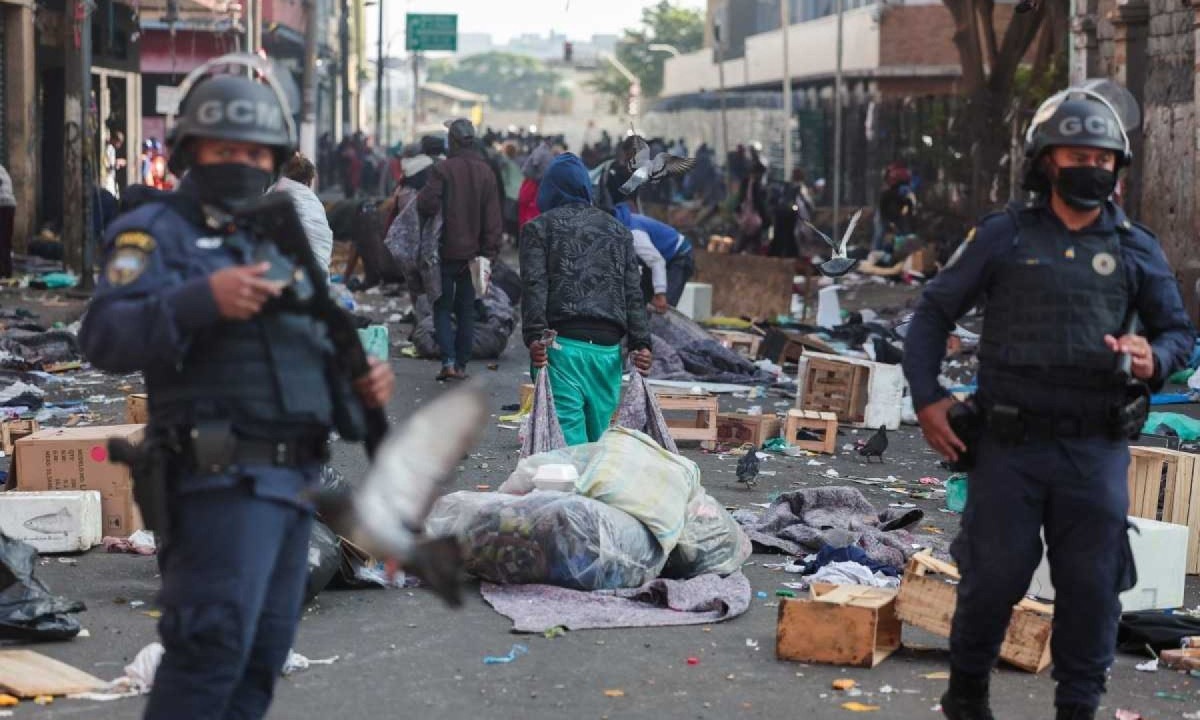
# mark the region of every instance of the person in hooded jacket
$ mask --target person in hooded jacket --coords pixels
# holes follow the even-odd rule
[[[541,142],[528,156],[522,168],[524,179],[518,191],[518,230],[523,227],[540,213],[537,202],[539,187],[541,181],[549,165],[554,158],[554,154],[548,142]]]
[[[523,228],[520,240],[520,263],[523,288],[522,317],[523,334],[535,372],[548,372],[560,425],[569,446],[597,441],[606,430],[619,402],[623,370],[621,342],[625,340],[638,372],[649,373],[652,362],[648,317],[641,288],[640,268],[631,233],[614,216],[593,206],[592,184],[586,167],[576,155],[564,152],[552,161],[540,185],[537,204],[542,214]],[[548,345],[541,341],[545,330],[557,331],[557,339]]]

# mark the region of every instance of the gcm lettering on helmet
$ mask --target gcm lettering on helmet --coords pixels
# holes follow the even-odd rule
[[[1113,119],[1092,115],[1082,120],[1077,117],[1068,117],[1061,120],[1058,131],[1065,136],[1071,136],[1079,134],[1085,130],[1092,135],[1106,135],[1116,138],[1121,138],[1121,129],[1118,123]]]
[[[202,103],[197,110],[197,120],[200,124],[209,125],[219,124],[226,119],[235,124],[277,128],[283,125],[282,110],[267,103],[250,101],[245,99],[237,99],[224,102],[215,99]]]

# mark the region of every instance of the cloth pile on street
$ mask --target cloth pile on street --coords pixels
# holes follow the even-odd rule
[[[754,385],[775,384],[776,378],[739,354],[720,344],[703,328],[678,311],[672,310],[666,313],[650,313],[650,324],[654,362],[650,375],[652,379],[665,380]]]
[[[929,548],[942,555],[946,552],[945,540],[935,535],[915,534],[910,530],[925,518],[920,509],[889,509],[879,512],[857,489],[845,487],[816,487],[781,494],[763,513],[746,510],[735,511],[733,517],[742,524],[749,538],[758,548],[801,557],[830,548],[859,548],[874,567],[868,567],[868,577],[881,567],[902,568],[908,559],[922,548]],[[848,556],[844,562],[859,562],[855,558]]]
[[[483,299],[476,302],[476,321],[474,327],[474,342],[471,356],[476,359],[496,359],[503,353],[516,326],[517,320],[517,310],[507,294],[494,282]],[[433,314],[433,302],[428,294],[422,294],[414,302],[415,325],[411,338],[419,357],[437,359],[441,354],[436,341]]]

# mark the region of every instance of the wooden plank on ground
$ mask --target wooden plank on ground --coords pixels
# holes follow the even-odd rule
[[[0,688],[13,695],[20,697],[35,697],[41,695],[59,696],[91,691],[104,686],[104,681],[64,663],[31,650],[0,650]]]

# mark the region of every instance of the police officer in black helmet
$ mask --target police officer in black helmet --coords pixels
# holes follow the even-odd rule
[[[1173,275],[1153,234],[1129,220],[1111,198],[1119,170],[1131,161],[1127,134],[1136,124],[1136,105],[1123,89],[1108,82],[1090,82],[1052,97],[1036,114],[1027,137],[1027,187],[1035,201],[985,217],[923,293],[907,337],[904,366],[923,433],[931,446],[950,461],[972,461],[961,531],[951,550],[962,573],[951,637],[951,679],[941,707],[951,720],[990,720],[989,681],[1014,606],[1027,591],[1046,544],[1056,596],[1051,645],[1059,720],[1093,719],[1114,655],[1120,592],[1132,586],[1135,576],[1126,528],[1128,445],[1143,423],[1150,392],[1187,361],[1194,336]],[[985,297],[977,395],[969,405],[958,404],[937,382],[948,334],[960,317]]]
[[[369,407],[385,404],[395,381],[388,365],[379,364],[352,385],[331,371],[332,348],[323,327],[307,316],[271,303],[296,276],[296,268],[266,240],[249,234],[235,219],[237,210],[262,196],[296,143],[286,99],[263,60],[229,55],[199,68],[185,82],[180,118],[170,137],[172,170],[186,173],[176,193],[161,193],[115,221],[106,235],[102,276],[80,332],[81,347],[93,365],[111,372],[143,371],[152,417],[146,439],[170,448],[163,517],[153,517],[152,526],[167,529],[160,555],[162,576],[160,632],[165,651],[144,716],[154,720],[260,718],[268,711],[275,683],[293,641],[302,606],[311,522],[309,491],[316,485],[337,410],[357,395]],[[257,79],[241,74],[211,74],[221,65],[249,66]]]

